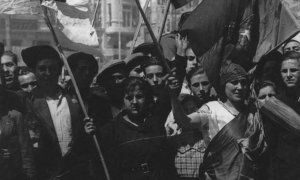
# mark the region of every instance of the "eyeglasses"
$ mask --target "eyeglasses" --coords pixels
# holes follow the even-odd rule
[[[27,88],[31,85],[33,87],[37,86],[37,82],[35,81],[32,82],[21,84],[21,88]]]

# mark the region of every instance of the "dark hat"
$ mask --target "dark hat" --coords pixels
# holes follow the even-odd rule
[[[93,55],[88,54],[81,52],[77,52],[79,53],[75,53],[71,55],[67,58],[68,64],[73,72],[76,67],[79,60],[84,60],[88,61],[88,62],[93,69],[92,70],[94,75],[96,75],[98,71],[98,69],[99,69],[97,60],[95,59]]]
[[[98,75],[97,76],[97,84],[101,85],[105,84],[105,82],[111,73],[115,72],[116,71],[124,71],[124,73],[127,72],[126,69],[126,65],[124,61],[122,60],[111,60],[102,67]]]
[[[146,56],[142,53],[136,53],[132,54],[125,58],[124,61],[126,64],[126,68],[128,72],[129,72],[135,68],[136,66],[140,65],[142,66],[146,61],[150,59],[150,57],[148,56]]]
[[[222,68],[221,73],[220,81],[221,85],[222,86],[226,84],[227,82],[242,79],[248,79],[247,73],[243,67],[239,65],[234,63],[231,63]]]
[[[159,55],[159,53],[155,45],[153,44],[155,43],[150,42],[147,42],[143,43],[138,46],[133,50],[132,54],[140,52],[144,54],[145,55],[149,55],[158,57]]]
[[[28,67],[34,69],[37,63],[42,60],[45,59],[49,59],[57,61],[60,67],[61,65],[62,67],[63,63],[57,51],[52,47],[48,45],[40,45],[38,46],[33,46],[22,50],[21,53],[23,60]]]
[[[0,55],[1,57],[4,51],[4,47],[3,43],[0,42]]]

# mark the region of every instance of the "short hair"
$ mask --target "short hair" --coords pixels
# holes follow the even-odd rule
[[[298,61],[299,63],[300,59],[300,53],[298,52],[290,51],[284,54],[282,62],[289,59],[293,59]]]
[[[282,50],[283,52],[284,50],[284,49],[288,43],[293,42],[295,42],[299,44],[300,46],[300,42],[294,39],[292,39],[288,41],[283,45]]]
[[[18,59],[16,54],[11,51],[4,51],[3,55],[1,57],[5,55],[8,56],[12,57],[13,62],[17,65],[18,63]]]
[[[145,69],[150,66],[157,65],[162,67],[164,72],[164,67],[160,60],[159,61],[157,57],[150,57],[147,62],[146,60],[143,65],[142,63],[142,68],[144,73],[145,73]]]
[[[190,71],[188,73],[186,76],[186,79],[188,83],[188,86],[191,86],[191,78],[196,75],[201,74],[206,74],[206,73],[203,67],[199,66],[201,67],[194,68]]]
[[[265,81],[258,82],[256,87],[255,90],[256,94],[258,95],[258,94],[261,89],[266,87],[269,86],[273,87],[274,91],[277,93],[278,93],[277,90],[275,83],[269,80],[263,80]]]
[[[283,58],[283,56],[280,52],[276,51],[273,51],[261,57],[260,61],[257,63],[257,67],[254,73],[254,74],[256,78],[261,78],[261,77],[263,73],[263,69],[266,63],[269,62],[275,62],[277,64],[276,67],[278,69],[274,69],[275,73],[277,71],[279,71],[279,67],[281,62]]]
[[[25,75],[31,73],[30,67],[29,69],[27,66],[22,66],[18,68],[20,69],[19,70],[18,75],[20,76]]]

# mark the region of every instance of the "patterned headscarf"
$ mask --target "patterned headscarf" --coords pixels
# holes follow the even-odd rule
[[[226,66],[225,66],[221,72],[220,82],[221,86],[225,85],[228,82],[243,79],[248,79],[248,77],[247,73],[244,68],[239,65],[234,63],[231,63]]]

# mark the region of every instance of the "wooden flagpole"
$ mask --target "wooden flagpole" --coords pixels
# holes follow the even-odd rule
[[[158,39],[159,44],[160,42],[164,31],[165,25],[169,11],[171,3],[171,0],[168,0],[166,7],[166,9],[164,13],[164,17],[161,25],[160,28]]]
[[[53,27],[48,16],[46,7],[42,7],[45,16],[45,20],[53,36],[55,42],[60,54],[64,64],[69,74],[73,85],[81,107],[84,114],[85,118],[89,118],[88,115],[86,108],[85,108],[83,100],[78,87],[71,69],[67,61],[67,59],[63,52],[63,50],[60,44],[56,35]],[[110,180],[110,176],[105,162],[104,157],[101,150],[100,146],[97,139],[96,135],[92,135],[93,140],[97,150],[99,156],[104,169],[107,180]]]
[[[168,74],[169,73],[171,72],[171,71],[167,61],[166,60],[163,55],[162,51],[158,42],[148,21],[146,16],[140,4],[139,0],[136,0],[136,3],[139,10],[145,23],[155,46],[159,53],[159,58],[163,64]]]
[[[97,15],[100,3],[100,0],[97,1],[96,9],[95,9],[92,21],[92,27],[96,26],[95,25],[96,15]],[[104,5],[104,4],[103,3],[103,5]]]
[[[143,21],[141,16],[140,16],[137,28],[135,32],[134,37],[132,41],[131,47],[129,53],[130,51],[130,55],[131,54],[133,50],[137,40],[138,36],[139,33],[141,28],[142,24]],[[143,8],[144,13],[145,12],[150,2],[150,0],[147,0]]]

